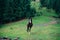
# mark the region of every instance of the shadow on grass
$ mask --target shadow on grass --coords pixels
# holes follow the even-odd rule
[[[23,40],[23,38],[19,37],[14,38],[4,37],[0,37],[0,40]]]

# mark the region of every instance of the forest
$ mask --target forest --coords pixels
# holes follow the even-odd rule
[[[40,0],[38,3],[39,6],[34,8],[32,8],[35,7],[31,5],[31,1],[33,1],[33,2],[37,0],[21,0],[23,1],[19,0],[0,0],[0,24],[3,23],[1,24],[11,22],[23,19],[28,18],[31,16],[33,17],[37,15],[35,14],[39,15],[39,13],[41,17],[41,13],[43,16],[45,14],[42,14],[42,12],[38,13],[37,14],[38,9],[39,11],[41,7],[47,7],[48,11],[50,9],[52,9],[56,12],[57,18],[60,18],[60,0],[52,0],[54,1],[50,0]],[[37,4],[36,2],[35,4]],[[34,3],[33,4],[34,6]],[[55,17],[56,17],[56,16],[55,15]],[[32,7],[31,7],[31,6],[32,6]]]

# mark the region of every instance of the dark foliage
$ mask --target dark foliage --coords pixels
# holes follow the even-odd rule
[[[14,22],[12,21],[20,20],[26,18],[30,17],[28,16],[34,16],[34,11],[35,12],[34,10],[30,8],[30,0],[0,0],[0,24],[3,23]],[[33,14],[33,15],[32,15],[32,14]]]
[[[43,7],[45,6],[46,7],[49,9],[51,8],[55,10],[57,15],[58,15],[58,18],[60,18],[60,0],[42,0],[40,1]]]

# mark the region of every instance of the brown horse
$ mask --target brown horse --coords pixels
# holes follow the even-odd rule
[[[29,21],[27,25],[27,32],[30,32],[33,25],[32,20],[32,18],[29,18]]]

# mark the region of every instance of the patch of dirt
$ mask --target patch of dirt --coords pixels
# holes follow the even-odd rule
[[[35,27],[40,26],[46,26],[56,24],[58,22],[55,20],[53,20],[48,23],[41,23],[43,24],[39,23],[41,24],[36,24],[34,25]]]

